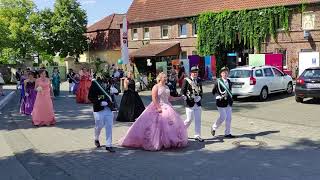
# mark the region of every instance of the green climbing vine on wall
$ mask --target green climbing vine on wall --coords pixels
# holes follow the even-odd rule
[[[237,44],[242,44],[247,47],[252,48],[261,49],[261,45],[269,35],[276,40],[278,28],[287,31],[289,30],[289,15],[290,9],[285,7],[273,7],[269,8],[254,10],[230,11],[225,11],[217,13],[211,12],[206,12],[201,14],[197,17],[191,18],[191,21],[197,23],[198,31],[198,35],[197,48],[200,55],[210,55],[218,53],[219,49],[222,47],[233,47]]]

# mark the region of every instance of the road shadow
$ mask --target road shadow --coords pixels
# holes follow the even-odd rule
[[[266,147],[242,147],[234,146],[226,150],[214,150],[189,148],[182,149],[158,151],[154,152],[116,147],[116,153],[108,153],[102,148],[98,149],[94,148],[75,151],[50,153],[39,153],[36,149],[31,149],[20,152],[15,152],[15,156],[8,156],[0,159],[1,171],[11,172],[9,176],[2,177],[2,180],[17,179],[14,172],[9,170],[10,166],[4,166],[14,158],[18,160],[34,179],[41,179],[45,180],[54,178],[59,179],[106,179],[110,180],[117,179],[138,179],[142,180],[171,179],[187,180],[210,179],[214,176],[214,179],[261,180],[279,179],[302,180],[314,180],[320,178],[320,142],[307,139],[301,139],[288,145],[277,149]]]
[[[320,98],[316,99],[317,98],[312,98],[310,99],[305,100],[304,99],[303,104],[309,104],[320,105]]]
[[[279,93],[269,94],[269,95],[268,99],[264,102],[269,102],[281,100],[284,100],[292,97],[295,96],[294,93],[290,94],[288,94],[281,92],[283,93]],[[255,102],[260,102],[262,103],[258,97],[240,97],[238,98],[236,99],[238,100],[234,100],[238,103]]]

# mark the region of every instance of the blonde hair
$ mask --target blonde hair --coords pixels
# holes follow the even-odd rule
[[[156,78],[157,83],[159,83],[161,79],[161,77],[167,75],[163,72],[160,72]]]

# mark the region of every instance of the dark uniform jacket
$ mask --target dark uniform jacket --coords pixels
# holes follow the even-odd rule
[[[216,103],[217,107],[227,107],[228,105],[231,106],[233,105],[233,101],[232,96],[231,98],[229,94],[226,94],[227,98],[226,99],[224,98],[220,99],[216,99]],[[212,91],[213,95],[220,96],[222,96],[221,92],[224,92],[225,90],[226,89],[222,86],[221,85],[218,87],[218,78],[214,83]],[[229,79],[227,81],[229,86],[229,90],[231,93],[232,85],[232,84],[230,80]],[[218,88],[221,87],[220,88],[220,92]]]
[[[106,96],[103,92],[93,80],[91,86],[89,90],[88,98],[93,104],[93,110],[94,112],[98,112],[104,110],[105,107],[103,106],[101,106],[101,102],[104,101],[108,102],[108,106],[105,108],[107,108],[112,105],[112,101],[107,97]],[[103,89],[107,92],[108,92],[107,89]],[[98,83],[103,87],[101,84],[101,82]],[[96,82],[98,82],[97,80]]]
[[[187,97],[187,100],[185,101],[185,105],[191,107],[193,107],[196,103],[199,106],[201,106],[201,99],[199,102],[195,103],[194,98],[194,96],[200,96],[202,98],[203,93],[201,80],[202,79],[198,78],[194,80],[196,86],[195,89],[192,86],[188,81],[187,78],[191,80],[192,82],[191,78],[188,77],[184,79],[183,84],[181,90],[181,95],[183,95]]]

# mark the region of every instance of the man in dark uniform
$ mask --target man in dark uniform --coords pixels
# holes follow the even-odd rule
[[[216,122],[212,125],[211,133],[214,137],[216,129],[220,127],[224,120],[225,122],[225,128],[226,126],[225,133],[225,137],[228,138],[233,138],[236,136],[231,135],[231,129],[232,109],[233,101],[231,92],[232,86],[231,82],[228,78],[228,74],[229,70],[227,67],[223,67],[220,71],[220,74],[219,72],[221,78],[217,79],[214,85],[212,92],[216,97],[216,102],[217,108],[219,112],[219,117]]]
[[[69,74],[68,72],[67,77],[69,84],[69,92],[70,94],[73,90],[75,84],[74,80],[75,81],[74,79],[75,73],[74,74],[73,69],[69,69]]]
[[[187,127],[189,127],[194,118],[195,121],[195,134],[194,136],[197,141],[201,142],[205,141],[201,138],[201,110],[202,112],[201,106],[201,102],[202,94],[203,94],[201,81],[198,77],[198,67],[192,67],[190,77],[186,77],[183,82],[183,84],[181,90],[181,94],[184,100],[185,100],[186,112],[187,119],[184,122]]]
[[[113,102],[110,95],[107,93],[107,89],[104,89],[102,80],[99,76],[97,80],[93,79],[92,84],[90,88],[88,97],[89,99],[93,104],[93,113],[95,121],[95,137],[94,135],[95,140],[94,142],[96,146],[96,147],[100,147],[100,143],[99,139],[100,133],[103,127],[105,128],[106,134],[106,150],[110,152],[115,152],[115,151],[112,147],[112,134],[113,118],[112,107]]]

